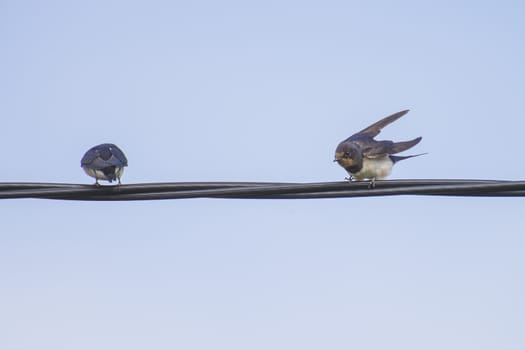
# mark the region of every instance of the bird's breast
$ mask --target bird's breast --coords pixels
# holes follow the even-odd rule
[[[377,158],[363,158],[363,165],[361,169],[356,173],[352,173],[356,180],[372,179],[382,179],[388,176],[391,172],[393,165],[393,161],[387,156],[383,157]]]

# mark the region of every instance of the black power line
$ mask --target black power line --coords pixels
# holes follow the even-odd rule
[[[369,182],[345,182],[296,183],[252,182],[182,182],[160,183],[130,184],[115,186],[103,186],[55,183],[0,183],[0,199],[32,198],[64,200],[107,201],[150,200],[195,198],[273,199],[304,199],[412,195],[449,196],[525,197],[525,181],[475,180],[438,179],[434,180],[397,180],[377,181],[372,189]]]

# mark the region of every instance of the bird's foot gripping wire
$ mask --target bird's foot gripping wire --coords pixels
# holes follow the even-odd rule
[[[368,189],[374,189],[376,186],[376,179],[374,178],[372,178],[368,186]]]

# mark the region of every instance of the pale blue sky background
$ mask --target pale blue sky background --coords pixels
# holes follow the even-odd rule
[[[390,178],[442,178],[525,179],[525,166],[522,161],[525,87],[525,5],[517,1],[482,2],[476,1],[263,1],[259,2],[223,1],[0,1],[0,113],[3,133],[1,181],[92,183],[78,165],[86,149],[101,142],[116,142],[130,159],[123,183],[171,181],[338,181],[347,174],[332,161],[334,148],[342,139],[387,115],[409,107],[410,113],[383,131],[382,138],[401,140],[424,136],[414,151],[430,154],[398,164]],[[38,200],[0,200],[0,349],[525,349],[524,199],[408,197],[290,201],[206,199],[146,202],[99,203]]]

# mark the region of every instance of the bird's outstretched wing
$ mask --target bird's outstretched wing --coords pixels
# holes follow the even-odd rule
[[[366,136],[366,137],[373,138],[378,135],[383,128],[390,124],[409,112],[409,110],[405,110],[398,112],[384,118],[369,126],[355,134],[351,136],[346,140],[351,141],[355,138]]]

